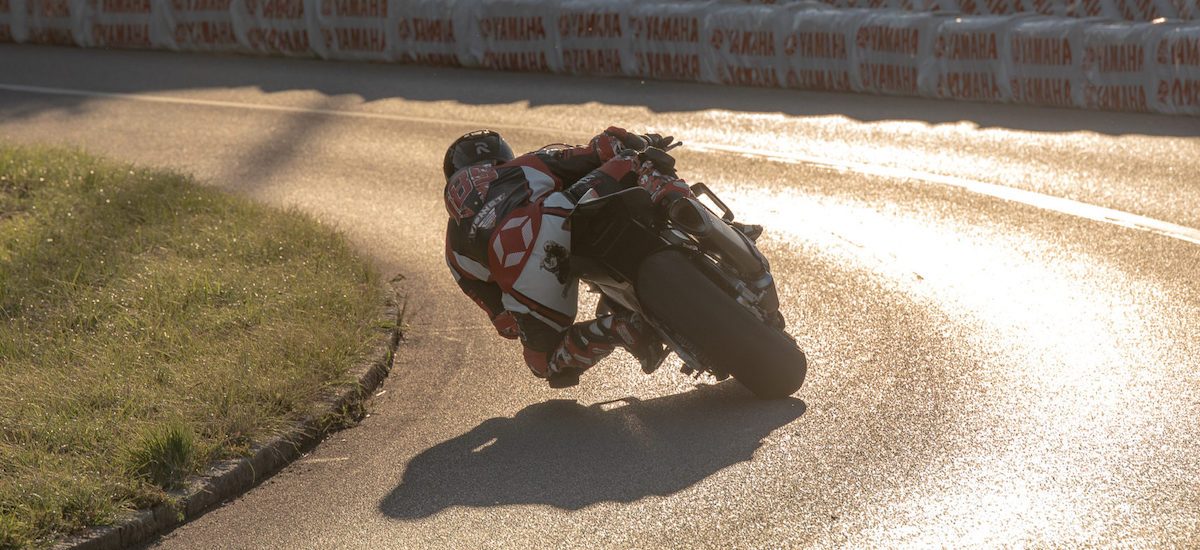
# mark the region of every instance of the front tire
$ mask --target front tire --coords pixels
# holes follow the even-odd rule
[[[693,351],[705,365],[731,375],[760,398],[782,398],[790,395],[800,388],[806,375],[806,357],[789,336],[759,320],[754,314],[727,294],[703,273],[694,261],[678,250],[664,250],[649,256],[639,268],[637,290],[638,298],[646,314],[665,327],[680,344]]]

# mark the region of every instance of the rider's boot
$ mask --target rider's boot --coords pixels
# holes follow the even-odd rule
[[[611,316],[611,329],[619,339],[619,344],[632,354],[640,362],[643,372],[648,374],[653,372],[662,364],[669,352],[664,346],[656,331],[646,321],[641,315],[631,311],[622,311]]]
[[[552,388],[562,388],[576,385],[581,374],[609,355],[614,350],[617,343],[611,335],[611,330],[602,322],[603,318],[575,324],[568,328],[560,344],[548,357],[546,378]]]
[[[577,384],[579,375],[610,354],[618,345],[623,347],[638,359],[644,372],[649,373],[659,368],[667,353],[653,328],[638,314],[627,309],[586,322],[577,323],[568,328],[559,346],[550,354],[545,377],[552,387],[568,387]]]

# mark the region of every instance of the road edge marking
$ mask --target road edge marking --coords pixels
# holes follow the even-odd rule
[[[1193,228],[1119,210],[1003,185],[903,168],[847,161],[841,161],[796,154],[700,142],[689,142],[689,148],[701,152],[721,152],[791,164],[806,165],[873,176],[906,179],[959,188],[971,192],[1090,220],[1152,233],[1200,246],[1200,229]],[[559,129],[533,126],[474,122],[463,119],[457,120],[379,113],[186,98],[158,95],[96,91],[1,83],[0,90],[13,92],[113,99],[159,103],[268,111],[450,125],[467,124],[504,130],[556,133]]]

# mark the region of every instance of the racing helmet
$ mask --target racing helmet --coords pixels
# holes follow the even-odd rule
[[[446,151],[444,159],[444,175],[448,179],[456,172],[465,167],[486,162],[496,164],[512,160],[514,156],[512,149],[497,132],[490,130],[479,130],[465,134],[454,141]]]

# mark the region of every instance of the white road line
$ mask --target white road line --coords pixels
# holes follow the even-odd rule
[[[1200,245],[1200,230],[1118,210],[1002,185],[908,169],[717,144],[688,142],[689,148],[700,151],[719,152],[794,164],[803,164],[866,175],[908,179],[960,188],[972,192],[1091,220],[1149,232]],[[228,101],[197,99],[145,94],[119,93],[0,83],[0,90],[27,93],[127,100],[160,103],[269,111],[448,125],[464,125],[553,134],[562,134],[561,129],[543,127],[471,121],[463,119],[449,119],[330,109],[320,109]]]
[[[793,164],[812,165],[840,171],[847,171],[866,175],[915,180],[961,188],[972,192],[1091,220],[1154,233],[1195,244],[1200,244],[1200,230],[1118,210],[1036,192],[963,178],[918,171],[910,169],[844,161],[832,161],[822,158],[713,144],[703,144],[691,142],[689,149],[716,151]]]
[[[466,120],[461,120],[330,109],[321,109],[229,101],[197,99],[157,95],[107,92],[9,84],[0,83],[0,90],[28,93],[128,100],[157,103],[256,110],[264,111],[321,115],[449,125],[471,125],[482,124]],[[540,132],[555,131],[550,128],[503,124],[483,124],[501,130],[514,130]]]

